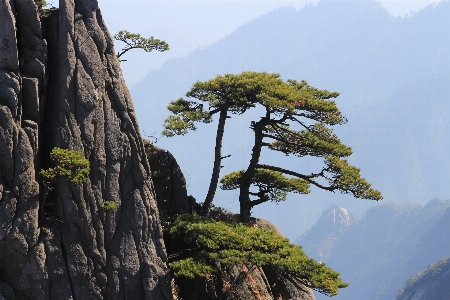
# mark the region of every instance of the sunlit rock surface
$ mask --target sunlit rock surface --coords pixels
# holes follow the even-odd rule
[[[168,274],[167,261],[149,167],[129,92],[124,82],[113,47],[113,43],[95,0],[61,0],[58,10],[44,12],[41,18],[33,0],[2,0],[0,4],[0,256],[0,298],[15,299],[172,299]],[[76,150],[84,153],[92,166],[87,183],[71,183],[61,178],[56,180],[46,200],[42,196],[44,188],[38,174],[41,169],[49,167],[49,151],[55,147]],[[117,210],[107,211],[102,208],[104,201],[113,201],[119,205]]]

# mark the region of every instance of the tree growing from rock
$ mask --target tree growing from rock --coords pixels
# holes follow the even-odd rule
[[[169,46],[166,42],[162,40],[156,39],[153,36],[149,38],[143,38],[140,34],[136,33],[131,33],[125,30],[121,30],[116,34],[114,35],[114,39],[121,42],[125,43],[125,47],[121,49],[123,50],[117,53],[117,58],[121,61],[127,61],[125,60],[121,60],[120,57],[127,52],[133,49],[141,49],[147,52],[150,52],[154,50],[162,52],[169,50]]]
[[[54,166],[47,169],[41,170],[39,174],[43,178],[42,183],[44,187],[44,192],[41,200],[40,207],[41,219],[44,215],[43,211],[44,203],[54,182],[58,177],[63,178],[73,183],[79,183],[87,181],[90,170],[90,162],[84,157],[84,153],[73,150],[58,148],[60,147],[54,147],[50,153],[51,162]]]
[[[333,100],[339,93],[316,89],[308,85],[306,81],[287,80],[283,81],[278,74],[251,72],[245,72],[237,75],[227,74],[205,82],[197,82],[186,96],[197,98],[209,105],[207,111],[200,102],[181,99],[171,103],[168,108],[174,115],[166,119],[164,135],[186,134],[189,129],[195,130],[195,122],[210,123],[212,114],[221,112],[216,139],[216,151],[214,168],[209,190],[215,191],[220,170],[222,139],[227,111],[241,114],[254,107],[260,106],[264,112],[260,120],[251,122],[250,127],[254,133],[254,143],[249,164],[245,170],[230,173],[221,179],[221,188],[227,190],[239,189],[240,213],[240,220],[245,223],[250,219],[252,207],[268,201],[284,201],[288,192],[307,194],[311,185],[333,192],[351,193],[354,197],[375,200],[382,199],[381,193],[371,188],[370,184],[360,176],[359,169],[348,164],[346,158],[352,154],[351,148],[341,143],[330,127],[347,123]],[[323,167],[315,173],[305,174],[297,171],[260,163],[260,158],[263,148],[298,157],[312,156],[323,159],[324,163]],[[208,210],[214,196],[214,193],[205,199],[204,212]]]
[[[196,100],[188,100],[181,98],[171,102],[167,108],[173,114],[166,119],[164,125],[165,129],[162,134],[169,137],[187,134],[189,130],[196,130],[195,122],[212,123],[212,115],[219,114],[218,124],[215,143],[215,152],[213,168],[209,188],[202,209],[202,215],[207,215],[213,201],[218,184],[221,166],[222,157],[222,142],[226,119],[229,118],[229,114],[242,114],[250,108],[254,107],[257,100],[254,96],[264,89],[266,73],[253,73],[250,72],[237,75],[228,74],[224,76],[218,76],[214,79],[203,82],[196,82],[186,96]]]

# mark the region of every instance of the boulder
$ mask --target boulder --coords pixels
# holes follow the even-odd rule
[[[160,148],[151,143],[147,140],[144,140],[144,145],[151,169],[153,182],[155,186],[156,195],[156,199],[161,220],[168,219],[184,213],[192,213],[189,203],[189,198],[187,194],[186,181],[181,169],[176,160],[171,153]]]

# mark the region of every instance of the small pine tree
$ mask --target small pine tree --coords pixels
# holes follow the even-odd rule
[[[120,60],[120,57],[127,52],[133,49],[141,49],[147,52],[150,52],[154,50],[162,52],[169,50],[169,46],[166,42],[162,40],[156,39],[153,36],[149,38],[143,38],[140,34],[136,33],[131,33],[125,30],[122,30],[113,36],[115,40],[123,42],[126,46],[122,50],[122,51],[117,53],[117,57],[121,62],[126,60]]]
[[[40,200],[40,221],[43,222],[44,218],[44,203],[54,183],[57,178],[63,178],[73,183],[80,183],[88,180],[90,169],[90,162],[84,157],[84,153],[73,150],[63,149],[55,146],[50,153],[51,163],[55,166],[50,168],[40,171],[40,175],[42,179],[41,183],[44,187],[44,191]]]
[[[165,129],[162,134],[169,137],[187,134],[189,130],[196,130],[195,122],[211,123],[213,115],[218,114],[219,117],[215,145],[215,153],[212,173],[209,188],[202,209],[202,215],[208,215],[218,185],[222,159],[222,142],[226,120],[229,118],[229,113],[239,115],[245,113],[248,109],[253,108],[258,100],[256,96],[266,89],[266,85],[268,81],[269,74],[265,73],[246,72],[239,75],[227,74],[223,76],[218,76],[211,80],[203,82],[196,82],[186,96],[196,100],[186,100],[182,98],[171,102],[167,108],[173,114],[166,119],[164,125]]]
[[[40,171],[40,175],[49,182],[53,181],[58,177],[62,177],[68,180],[73,183],[83,182],[87,181],[90,170],[90,164],[88,160],[84,158],[84,153],[72,150],[57,148],[59,147],[55,147],[50,153],[51,160],[55,167]]]

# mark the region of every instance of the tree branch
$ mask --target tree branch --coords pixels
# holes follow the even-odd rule
[[[262,203],[264,203],[270,200],[268,199],[264,199],[260,198],[259,200],[252,200],[250,201],[250,205],[253,207]]]
[[[172,254],[168,256],[168,262],[178,261],[193,256],[192,254],[195,253],[197,253],[206,248],[202,246],[198,246],[200,247],[190,249],[186,249],[178,253]]]
[[[325,177],[324,174],[325,169],[323,169],[320,173],[316,174],[306,175],[302,174],[282,168],[263,164],[259,164],[255,167],[257,168],[264,169],[276,171],[293,176],[303,179],[316,186],[320,188],[325,190],[332,191],[336,190],[338,188],[331,186],[325,186],[316,182],[311,178],[315,178],[320,176]]]

